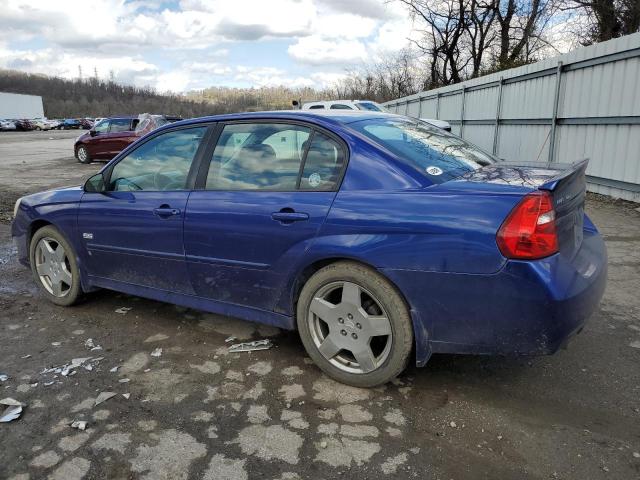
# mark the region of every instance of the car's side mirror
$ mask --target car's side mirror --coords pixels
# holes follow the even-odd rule
[[[95,136],[99,133],[96,130],[92,129],[90,129],[89,132],[90,136],[94,137]]]
[[[89,178],[85,183],[83,187],[85,192],[94,193],[103,193],[107,191],[107,187],[106,183],[105,178],[102,172],[101,172]]]

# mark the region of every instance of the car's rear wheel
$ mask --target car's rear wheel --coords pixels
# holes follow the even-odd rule
[[[58,305],[69,306],[77,302],[82,294],[80,283],[80,277],[74,250],[61,233],[54,227],[49,225],[41,228],[33,235],[30,245],[30,263],[35,280],[49,300]]]
[[[76,157],[79,162],[84,164],[88,164],[92,161],[88,151],[86,147],[82,145],[77,148],[76,153]]]
[[[301,339],[309,355],[326,374],[340,382],[359,387],[371,387],[386,383],[394,378],[406,368],[413,346],[413,331],[409,311],[401,295],[388,281],[373,269],[353,262],[337,262],[323,268],[314,274],[303,287],[297,304],[297,323]]]

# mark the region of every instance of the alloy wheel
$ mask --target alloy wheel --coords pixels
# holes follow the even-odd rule
[[[78,158],[81,162],[85,162],[87,158],[87,153],[85,149],[86,148],[80,147],[77,152]]]
[[[366,289],[353,282],[341,281],[328,284],[319,289],[313,297],[308,310],[307,320],[313,341],[319,352],[332,364],[341,370],[350,373],[364,374],[372,372],[384,364],[391,351],[393,335],[391,322],[380,301]]]
[[[73,278],[67,253],[62,245],[54,239],[49,237],[45,237],[40,240],[36,246],[35,253],[35,266],[40,280],[42,284],[49,293],[57,297],[64,297],[72,287]]]

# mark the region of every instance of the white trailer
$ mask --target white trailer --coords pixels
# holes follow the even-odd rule
[[[39,96],[0,92],[0,119],[26,119],[43,118],[44,116],[42,97]]]

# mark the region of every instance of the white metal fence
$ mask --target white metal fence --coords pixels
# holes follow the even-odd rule
[[[387,102],[386,106],[393,112],[421,118],[434,118],[450,121],[453,132],[503,158],[513,161],[536,161],[542,163],[571,162],[590,157],[588,172],[588,190],[640,202],[640,32],[628,36],[580,49],[555,58]]]

